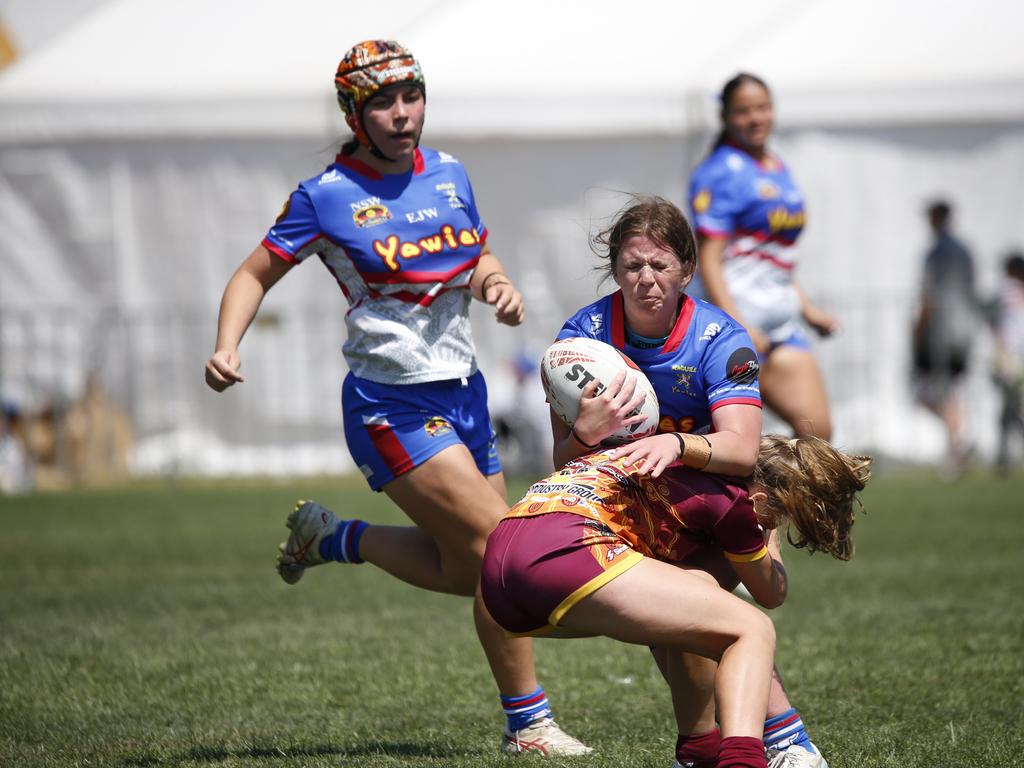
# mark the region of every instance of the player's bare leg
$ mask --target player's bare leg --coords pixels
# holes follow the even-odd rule
[[[760,390],[764,402],[794,429],[795,434],[800,437],[814,436],[827,440],[831,439],[832,429],[826,389],[815,358],[810,351],[792,346],[783,345],[772,350],[759,373]]]
[[[760,741],[770,685],[775,633],[771,620],[756,608],[707,581],[668,564],[651,559],[645,559],[583,599],[565,615],[562,624],[573,630],[597,633],[625,642],[682,650],[719,660],[715,688],[719,704],[718,715],[724,737],[752,737]]]
[[[652,653],[671,691],[679,736],[677,743],[677,765],[697,759],[696,765],[701,765],[700,757],[707,759],[714,746],[715,713],[714,690],[715,662],[680,651],[670,651],[664,648],[654,648]],[[777,666],[773,666],[766,718],[766,723],[784,723],[781,728],[777,727],[765,737],[773,742],[772,753],[777,763],[783,752],[792,753],[788,759],[790,768],[827,768],[827,763],[807,735],[798,712],[792,707]],[[739,582],[735,571],[719,550],[708,548],[689,554],[684,570],[732,592]]]
[[[474,619],[476,630],[504,703],[529,700],[530,708],[522,707],[509,721],[528,725],[531,733],[520,742],[543,754],[585,754],[591,750],[560,730],[551,719],[547,700],[535,677],[532,641],[528,638],[508,638],[485,610],[477,593],[481,565],[487,537],[507,510],[503,475],[482,476],[465,445],[452,445],[386,485],[383,490],[416,525],[412,526],[369,526],[359,535],[358,558],[373,564],[409,584],[429,590],[474,597]],[[283,578],[289,571],[279,565]],[[535,722],[527,721],[535,713]]]
[[[532,642],[529,638],[508,638],[486,610],[478,593],[479,574],[487,537],[507,510],[505,481],[501,473],[483,478],[464,445],[455,445],[441,452],[422,465],[388,484],[385,490],[421,529],[433,537],[437,544],[438,558],[422,557],[417,560],[397,555],[385,534],[377,544],[372,539],[364,557],[407,581],[457,578],[452,592],[474,595],[474,621],[477,633],[499,690],[509,722],[503,733],[502,744],[505,752],[533,751],[544,755],[587,754],[590,749],[562,731],[552,719],[546,697],[536,678]],[[371,526],[366,536],[375,533]]]

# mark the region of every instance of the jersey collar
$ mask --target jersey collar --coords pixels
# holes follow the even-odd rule
[[[783,165],[780,159],[771,152],[766,151],[764,157],[760,159],[753,156],[747,148],[729,138],[724,138],[722,143],[746,155],[763,170],[768,171],[777,171],[782,169]]]
[[[694,300],[689,295],[684,295],[678,316],[673,328],[664,344],[659,350],[659,354],[666,354],[676,351],[684,340],[696,307]],[[626,346],[624,300],[621,289],[613,294],[611,298],[611,334],[613,346],[621,350]]]
[[[364,162],[348,155],[338,154],[335,159],[335,163],[351,170],[371,180],[382,181],[386,176]],[[425,167],[425,163],[422,153],[417,147],[414,153],[414,164],[412,172],[413,176],[421,174]]]

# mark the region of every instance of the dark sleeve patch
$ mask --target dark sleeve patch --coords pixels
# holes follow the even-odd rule
[[[759,366],[755,352],[747,347],[741,347],[733,352],[729,357],[726,367],[726,376],[730,381],[740,384],[748,384],[756,380],[759,372]]]

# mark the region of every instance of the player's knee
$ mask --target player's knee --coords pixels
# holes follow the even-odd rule
[[[766,614],[756,610],[756,618],[752,618],[747,629],[747,633],[751,640],[774,655],[776,636],[774,624],[770,617]]]

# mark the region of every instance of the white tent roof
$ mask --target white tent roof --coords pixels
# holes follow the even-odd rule
[[[913,122],[1011,121],[1024,119],[1024,53],[1018,38],[1024,26],[1024,5],[1010,0],[975,0],[970,4],[919,0],[830,0],[751,3],[593,0],[521,0],[515,4],[474,3],[469,0],[400,0],[354,12],[351,4],[319,0],[292,0],[285,11],[279,3],[238,0],[106,0],[73,26],[0,74],[0,141],[143,135],[335,135],[343,129],[333,96],[331,76],[340,55],[351,42],[372,37],[396,38],[410,47],[423,62],[431,101],[429,129],[432,135],[529,135],[572,136],[686,132],[714,124],[713,92],[731,75],[743,68],[766,77],[783,106],[786,124],[867,124]]]

